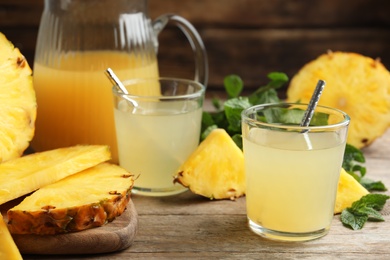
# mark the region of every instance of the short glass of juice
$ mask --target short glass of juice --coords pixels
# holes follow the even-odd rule
[[[182,185],[173,183],[173,176],[180,166],[197,147],[199,143],[205,87],[199,82],[189,80],[172,78],[157,78],[153,79],[132,79],[123,82],[129,94],[125,94],[113,86],[114,108],[114,115],[118,150],[119,160],[119,165],[136,176],[135,184],[132,191],[136,194],[152,196],[165,196],[177,194],[187,190]]]
[[[339,177],[343,158],[350,119],[347,114],[339,110],[318,105],[309,126],[305,127],[299,126],[308,104],[278,103],[253,106],[242,112],[242,131],[246,178],[247,183],[246,198],[247,215],[250,229],[257,234],[270,239],[286,241],[305,241],[322,237],[328,233],[332,221]]]

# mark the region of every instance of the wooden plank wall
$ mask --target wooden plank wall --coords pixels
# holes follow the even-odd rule
[[[247,89],[254,88],[266,82],[266,74],[273,71],[283,71],[291,77],[306,63],[328,50],[357,52],[375,58],[380,57],[385,66],[390,68],[390,1],[386,0],[269,0],[149,0],[149,14],[152,19],[164,13],[175,13],[188,19],[198,30],[204,41],[208,53],[210,74],[208,88],[221,91],[223,79],[226,75],[233,73],[240,75],[243,79]],[[0,30],[18,47],[27,58],[30,64],[33,64],[36,37],[44,0],[0,0]],[[159,36],[159,62],[161,74],[165,76],[174,76],[191,78],[193,74],[193,55],[185,38],[178,29],[169,26]]]

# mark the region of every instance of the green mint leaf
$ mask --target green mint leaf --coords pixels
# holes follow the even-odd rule
[[[376,210],[381,210],[385,204],[388,198],[389,200],[390,196],[383,194],[368,194],[364,196],[359,200],[354,202],[351,207],[352,209],[353,210],[358,209],[364,207],[370,207]]]
[[[244,85],[242,80],[239,76],[235,75],[229,75],[224,78],[224,83],[225,89],[227,93],[229,98],[233,98],[238,97],[242,90]]]
[[[232,132],[241,133],[241,112],[245,109],[250,107],[251,105],[246,97],[239,97],[237,98],[229,99],[224,103],[224,107],[226,118],[229,124],[228,127],[229,132]]]
[[[210,126],[215,124],[214,120],[212,116],[209,112],[203,111],[202,115],[202,119],[201,123],[202,125],[202,129],[204,129]]]
[[[242,151],[243,148],[242,139],[242,135],[240,134],[234,134],[232,137],[233,140],[236,144]]]
[[[272,72],[267,75],[267,77],[272,81],[268,84],[270,85],[275,89],[282,87],[285,83],[287,83],[289,79],[287,75],[285,73],[279,72]]]
[[[364,196],[359,200],[354,202],[351,207],[344,210],[341,215],[341,220],[344,225],[350,227],[355,230],[360,229],[364,226],[365,222],[369,220],[380,221],[385,221],[379,211],[382,210],[386,202],[390,197],[390,196],[382,194],[369,194]]]
[[[272,72],[267,75],[267,76],[270,81],[268,84],[259,88],[254,92],[250,95],[248,97],[250,102],[255,105],[256,104],[272,103],[279,102],[279,99],[276,90],[277,89],[281,87],[289,81],[288,77],[285,73],[277,72]],[[270,91],[271,89],[271,92],[267,92]]]
[[[212,104],[215,109],[220,110],[222,106],[222,101],[218,98],[212,98]]]
[[[280,102],[280,100],[276,91],[277,90],[271,89],[264,91],[257,93],[259,94],[249,96],[249,102],[254,105],[272,103],[276,103]]]
[[[355,173],[355,176],[361,177],[356,180],[360,181],[360,178],[364,176],[366,172],[366,168],[362,165],[365,163],[365,158],[361,150],[349,144],[347,144],[345,149],[342,167],[348,172],[351,173]]]
[[[278,123],[289,124],[300,124],[304,115],[305,111],[303,110],[298,109],[276,108],[272,108],[265,111],[264,110],[264,114],[266,118],[266,122],[271,123],[280,122]],[[328,123],[328,115],[323,113],[318,112],[314,113],[314,114],[310,123],[310,125],[327,125]]]
[[[361,178],[360,180],[360,184],[364,187],[369,191],[387,191],[387,189],[384,184],[384,183],[380,181],[376,181],[366,178]]]
[[[345,150],[342,167],[352,176],[363,186],[369,191],[386,191],[387,189],[384,184],[380,181],[375,181],[363,177],[366,175],[366,167],[364,166],[365,158],[363,152],[357,148],[347,143]]]
[[[353,230],[357,230],[362,229],[364,225],[368,219],[368,216],[366,215],[359,215],[351,213],[348,209],[346,209],[342,211],[341,216],[341,220],[344,225],[347,226],[351,227]]]
[[[368,219],[380,221],[384,221],[384,219],[382,215],[376,210],[370,207],[365,207],[360,209],[359,209],[363,216],[363,214],[364,214],[368,216]]]

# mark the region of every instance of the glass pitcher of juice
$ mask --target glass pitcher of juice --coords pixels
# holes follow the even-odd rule
[[[32,142],[32,148],[36,151],[40,151],[80,144],[108,144],[112,152],[113,162],[117,162],[117,150],[114,121],[112,108],[113,104],[111,89],[111,84],[104,73],[107,68],[111,68],[120,79],[141,78],[156,78],[159,74],[157,61],[158,33],[170,22],[182,30],[190,42],[194,52],[196,68],[195,79],[206,85],[208,76],[207,57],[203,43],[198,33],[190,23],[180,16],[168,14],[159,17],[153,21],[147,15],[147,0],[45,0],[43,12],[39,29],[34,62],[34,84],[38,105],[35,136]]]

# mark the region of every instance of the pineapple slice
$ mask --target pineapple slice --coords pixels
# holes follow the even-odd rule
[[[245,194],[245,186],[244,159],[242,151],[234,142],[224,129],[214,129],[190,156],[179,169],[177,174],[174,178],[174,182],[177,182],[188,188],[196,194],[204,196],[213,199],[235,199]]]
[[[379,61],[355,53],[337,52],[332,52],[322,55],[304,66],[292,79],[287,91],[287,101],[292,102],[297,102],[308,103],[318,80],[321,79],[325,80],[327,84],[318,104],[340,109],[348,114],[351,118],[351,122],[349,128],[347,142],[357,148],[361,148],[370,144],[378,137],[382,135],[390,125],[390,73]]]
[[[12,45],[1,32],[0,34],[0,162],[15,158],[20,157],[28,146],[34,134],[37,109],[36,99],[32,81],[32,72],[26,60],[17,48]]]
[[[103,163],[85,170],[42,188],[27,197],[19,204],[7,212],[8,218],[8,228],[12,234],[53,234],[79,231],[95,227],[101,226],[123,213],[130,199],[131,191],[134,182],[133,175],[129,174],[126,170],[116,165],[108,163]]]
[[[369,193],[364,187],[349,174],[343,169],[341,169],[337,192],[336,201],[334,210],[334,214],[340,213],[346,208],[351,206],[353,202],[358,200],[365,195]]]
[[[92,145],[88,146],[77,146],[65,148],[61,148],[44,152],[32,154],[11,160],[0,164],[0,204],[4,203],[34,191],[44,186],[55,182],[66,177],[110,159],[110,152],[108,146],[98,145]]]
[[[15,260],[21,260],[23,259],[5,223],[1,214],[0,215],[0,259]]]

